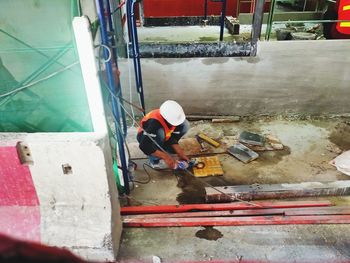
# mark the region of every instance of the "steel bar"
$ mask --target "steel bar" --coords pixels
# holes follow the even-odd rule
[[[279,202],[259,201],[254,203],[260,207],[249,204],[236,202],[234,203],[212,204],[199,204],[177,205],[148,206],[137,206],[121,207],[121,215],[143,214],[172,213],[176,213],[194,211],[214,211],[237,210],[253,209],[270,208],[288,208],[311,207],[323,207],[332,205],[329,201],[325,200],[320,201],[289,201]]]
[[[144,92],[143,88],[143,84],[141,66],[140,58],[139,43],[138,38],[136,21],[135,12],[135,8],[136,0],[127,0],[126,4],[127,8],[127,19],[129,31],[130,38],[131,42],[131,46],[134,64],[135,76],[136,88],[139,95],[141,105],[144,111],[145,109]]]
[[[136,219],[159,218],[185,218],[208,217],[237,217],[241,216],[276,215],[294,216],[317,215],[350,215],[350,207],[341,207],[336,206],[332,207],[317,207],[287,208],[258,209],[240,210],[218,211],[193,212],[175,213],[149,214],[133,215],[123,216],[124,222],[128,222],[128,220]]]
[[[305,197],[324,196],[341,196],[350,194],[350,180],[342,180],[344,181],[324,182],[308,182],[296,184],[272,184],[258,185],[260,184],[234,186],[216,187],[216,189],[212,189],[211,187],[206,187],[206,202],[230,202],[232,199],[237,198],[244,200],[278,199],[285,198]]]
[[[226,10],[226,6],[227,0],[222,0],[222,7],[220,23],[220,41],[223,41],[223,37],[225,24]]]
[[[289,23],[293,24],[294,23],[327,23],[344,22],[350,22],[350,20],[299,20],[293,21],[287,20],[289,21],[273,21],[273,24],[282,24]]]
[[[276,0],[271,0],[270,7],[270,9],[268,17],[267,26],[265,36],[265,40],[269,40],[270,39],[271,29],[272,31],[273,18],[275,7]]]
[[[118,70],[118,54],[115,39],[115,35],[116,33],[113,24],[110,2],[111,1],[107,0],[106,3],[106,15],[108,28],[108,32],[110,36],[108,39],[110,42],[110,48],[111,46],[113,56],[112,57],[112,61],[116,69]],[[121,109],[121,116],[123,131],[124,137],[128,136],[127,135],[127,125],[125,112]],[[122,98],[122,90],[121,85],[120,78],[118,75],[118,79],[115,84],[117,87],[116,93],[117,97]],[[123,105],[123,101],[119,101],[119,103]],[[117,75],[117,72],[113,73]]]
[[[251,51],[250,56],[256,56],[257,52],[257,43],[260,37],[261,33],[262,24],[263,20],[263,15],[265,0],[257,0],[256,5],[255,3],[255,8],[253,16],[252,28],[251,37]]]

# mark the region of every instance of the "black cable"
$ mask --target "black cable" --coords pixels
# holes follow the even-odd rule
[[[151,176],[149,172],[147,171],[146,166],[147,166],[153,169],[151,166],[145,163],[143,164],[143,168],[148,177],[147,180],[143,181],[135,180],[131,180],[135,183],[144,184],[148,184],[151,180]]]
[[[175,170],[171,169],[156,169],[149,165],[150,164],[144,163],[143,164],[143,168],[148,177],[149,178],[145,181],[142,181],[132,180],[133,182],[142,184],[146,184],[150,182],[151,180],[151,175],[148,170],[147,172],[146,166],[147,167],[155,171],[170,171],[168,172],[173,171],[175,176]]]

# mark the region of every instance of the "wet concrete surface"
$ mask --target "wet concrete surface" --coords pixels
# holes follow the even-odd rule
[[[191,138],[200,131],[218,140],[226,142],[222,148],[217,149],[211,148],[212,152],[223,152],[228,145],[235,141],[241,131],[246,130],[264,135],[271,134],[279,138],[286,147],[283,151],[259,152],[260,158],[246,165],[228,154],[217,154],[225,172],[223,176],[202,178],[195,178],[187,174],[183,174],[176,176],[172,173],[151,171],[151,182],[146,185],[137,185],[131,196],[138,201],[137,205],[204,203],[204,188],[209,184],[213,186],[236,185],[244,184],[293,183],[315,181],[349,180],[348,176],[342,174],[328,163],[339,154],[331,150],[338,147],[345,151],[350,149],[347,139],[349,137],[347,123],[340,119],[303,121],[273,120],[263,120],[223,124],[214,124],[202,121],[192,123],[192,127],[186,137]],[[197,227],[161,228],[131,228],[125,229],[120,252],[119,261],[138,261],[151,262],[151,255],[157,255],[165,262],[174,262],[194,260],[201,261],[220,260],[258,260],[268,262],[324,262],[349,261],[350,233],[350,225],[290,225],[286,226],[255,226],[233,227],[216,227],[210,230]],[[335,205],[349,205],[350,197],[328,197]],[[141,168],[136,171],[136,178],[146,176]],[[143,159],[136,162],[142,163]],[[219,237],[215,242],[214,238]]]

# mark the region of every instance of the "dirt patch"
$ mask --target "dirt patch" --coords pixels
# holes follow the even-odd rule
[[[333,143],[337,145],[340,149],[345,150],[349,150],[350,148],[350,123],[348,122],[343,123],[345,122],[338,124],[331,133],[329,137],[329,140]]]
[[[203,239],[209,240],[213,240],[215,241],[223,237],[223,234],[219,231],[216,229],[212,227],[205,227],[205,229],[197,231],[195,235],[197,237]]]

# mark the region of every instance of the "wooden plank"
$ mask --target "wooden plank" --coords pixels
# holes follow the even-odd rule
[[[303,197],[328,196],[335,196],[350,195],[350,180],[342,180],[344,181],[322,182],[309,182],[294,184],[269,184],[261,185],[257,184],[249,185],[229,186],[221,187],[215,187],[216,189],[208,187],[205,188],[206,192],[206,202],[230,202],[235,197],[242,200],[276,199],[286,198]]]
[[[239,202],[232,203],[214,204],[200,204],[178,205],[147,206],[137,206],[121,207],[121,215],[143,214],[170,213],[176,213],[194,211],[214,211],[237,210],[255,209],[274,208],[288,208],[311,207],[323,207],[333,205],[327,200],[323,200],[321,201],[286,201],[280,202],[262,201],[258,201],[251,204]]]
[[[211,138],[205,134],[204,133],[200,133],[199,132],[198,137],[208,143],[216,148],[218,148],[220,145],[220,143]]]
[[[221,217],[236,216],[259,215],[284,215],[284,213],[286,209],[282,209],[278,208],[276,209],[263,209],[241,210],[218,211],[193,212],[175,213],[150,214],[124,216],[123,218],[126,219],[145,218],[143,219],[150,218],[183,218],[206,217]]]
[[[257,225],[287,225],[294,224],[292,225],[309,224],[350,224],[350,215],[317,215],[315,216],[264,216],[242,217],[215,217],[193,218],[157,218],[137,219],[129,220],[123,223],[124,227],[185,227],[208,226],[234,226]]]

